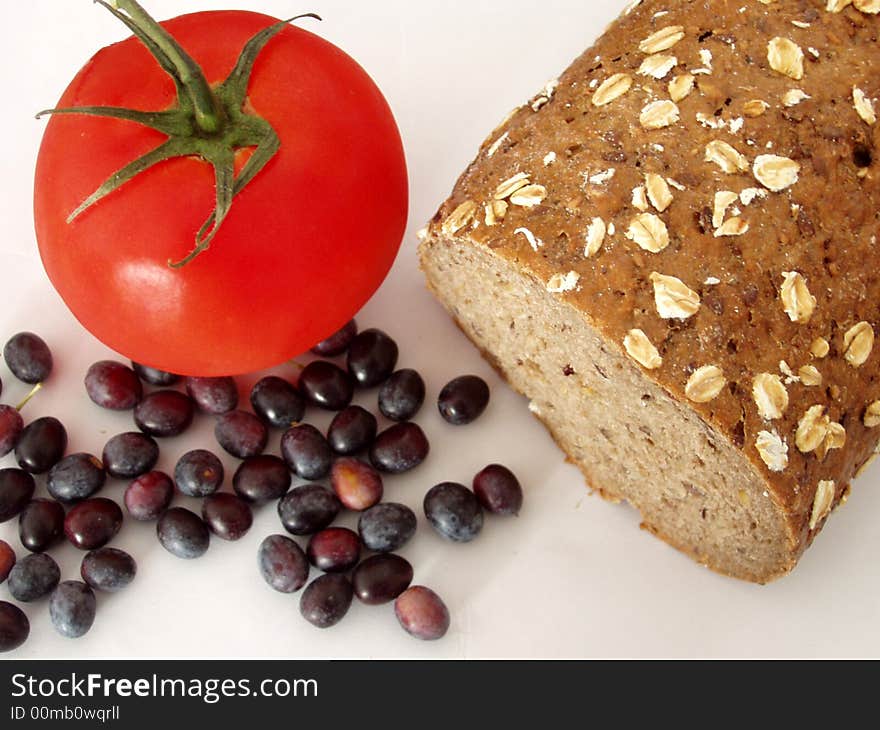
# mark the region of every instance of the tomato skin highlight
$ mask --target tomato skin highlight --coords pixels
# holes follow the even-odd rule
[[[400,135],[387,102],[366,72],[341,50],[313,34],[290,25],[269,42],[256,61],[249,87],[249,106],[272,125],[281,139],[281,150],[239,195],[209,250],[180,270],[167,266],[192,250],[195,234],[214,207],[214,175],[210,164],[193,158],[167,160],[135,178],[67,224],[67,216],[110,175],[165,140],[163,134],[127,121],[81,116],[55,116],[48,122],[37,164],[34,212],[39,250],[49,278],[78,320],[104,343],[129,359],[182,375],[221,376],[262,370],[295,357],[346,324],[378,289],[394,262],[406,226],[408,203],[406,162]],[[168,109],[176,100],[174,84],[137,40],[129,39],[99,51],[73,80],[57,106],[109,105],[148,110]],[[162,24],[200,64],[211,85],[225,79],[246,42],[276,19],[242,10],[187,14]]]

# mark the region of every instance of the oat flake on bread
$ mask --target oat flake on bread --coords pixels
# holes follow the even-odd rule
[[[713,570],[763,584],[790,572],[849,490],[856,473],[874,456],[880,438],[880,348],[873,345],[880,328],[880,222],[880,125],[874,123],[874,100],[880,98],[880,17],[877,2],[644,0],[633,7],[561,75],[552,97],[537,109],[525,104],[491,135],[430,224],[419,253],[428,284],[470,338],[516,389],[534,401],[553,405],[537,414],[595,491],[610,499],[627,501],[640,511],[645,528]],[[528,184],[534,187],[490,226],[472,213]],[[591,173],[613,167],[616,173],[600,186],[584,182]],[[490,156],[485,152],[503,134],[506,142]],[[856,483],[850,508],[859,508]],[[523,229],[543,245],[531,246]]]

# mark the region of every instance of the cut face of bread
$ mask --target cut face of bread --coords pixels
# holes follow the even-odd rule
[[[645,528],[718,572],[763,584],[790,571],[849,492],[851,481],[875,454],[880,436],[880,345],[874,346],[880,323],[880,124],[875,113],[880,102],[880,16],[863,3],[826,9],[825,3],[644,0],[633,7],[559,77],[494,130],[427,228],[419,254],[429,287],[479,348],[531,405],[594,490],[640,509]]]
[[[790,570],[796,560],[796,541],[789,533],[779,505],[772,498],[761,475],[732,442],[642,374],[639,368],[619,347],[605,341],[583,315],[547,291],[545,284],[523,273],[487,249],[434,241],[423,249],[424,271],[431,288],[446,305],[459,326],[515,389],[531,399],[531,409],[583,473],[589,485],[608,499],[627,501],[641,511],[644,528],[717,571],[763,583]]]

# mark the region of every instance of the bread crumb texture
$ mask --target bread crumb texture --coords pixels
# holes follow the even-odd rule
[[[730,508],[756,510],[764,492],[782,522],[778,564],[749,576],[667,528],[645,520],[647,528],[717,569],[760,581],[789,570],[875,451],[880,433],[880,353],[873,343],[880,323],[880,174],[876,106],[880,93],[880,0],[645,0],[633,3],[589,51],[494,130],[431,223],[421,256],[431,286],[473,339],[513,382],[509,366],[474,326],[462,324],[463,306],[452,289],[439,290],[436,260],[442,246],[467,246],[539,284],[543,294],[571,310],[642,378],[691,411],[737,453],[763,487],[746,491],[748,507],[734,494]],[[539,404],[543,419],[592,481],[599,481],[547,416],[549,404],[565,413],[566,401]],[[596,483],[594,487],[620,497],[616,486]],[[486,306],[483,319],[499,316]]]

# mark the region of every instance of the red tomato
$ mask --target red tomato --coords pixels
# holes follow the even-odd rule
[[[85,116],[54,116],[48,124],[38,158],[35,187],[35,222],[41,255],[50,279],[78,320],[100,340],[129,359],[176,373],[208,376],[238,374],[281,364],[342,327],[375,292],[391,268],[405,228],[408,200],[406,165],[399,133],[387,102],[365,71],[337,47],[308,32],[290,25],[273,38],[258,56],[248,88],[249,106],[273,126],[281,141],[280,151],[235,200],[210,249],[179,270],[167,264],[184,258],[193,247],[195,235],[216,204],[213,167],[196,157],[170,159],[141,174],[68,223],[65,219],[109,176],[166,139],[156,131],[128,121]],[[110,105],[151,111],[169,109],[177,100],[174,83],[137,39],[130,39],[101,50],[77,75],[57,106]],[[251,12],[222,11],[188,14],[162,24],[201,66],[210,85],[228,76],[247,40],[277,20]],[[240,168],[250,152],[240,149],[236,161]]]

